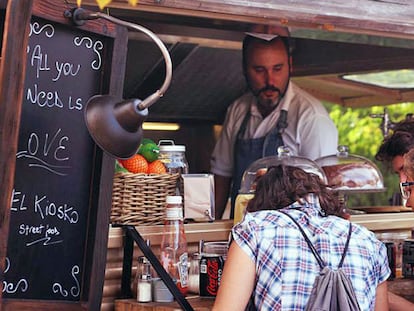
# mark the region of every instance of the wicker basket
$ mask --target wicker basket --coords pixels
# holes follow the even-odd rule
[[[138,174],[121,172],[114,175],[111,220],[111,224],[136,225],[150,225],[163,224],[166,195],[175,195],[175,193],[180,174]]]

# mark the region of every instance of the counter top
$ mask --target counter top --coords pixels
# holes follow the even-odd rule
[[[356,223],[361,225],[372,231],[385,231],[406,229],[410,229],[414,227],[414,212],[392,212],[388,213],[376,213],[370,214],[352,215],[350,219],[353,223]]]
[[[115,301],[115,311],[175,311],[182,310],[177,302],[165,303],[149,302],[151,303],[140,303],[133,299],[120,299]],[[414,303],[414,279],[397,278],[397,279],[388,282],[388,290]],[[214,298],[191,296],[186,298],[195,311],[210,311],[214,302]]]
[[[372,231],[412,230],[410,229],[414,227],[414,212],[394,212],[390,213],[367,214],[357,215],[352,215],[350,219],[353,222],[361,225]],[[230,231],[233,225],[233,220],[217,220],[219,221],[209,222],[191,223],[185,224],[185,230],[187,239],[189,243],[193,242],[197,242],[201,239],[208,241],[228,240]],[[162,225],[151,226],[138,226],[137,229],[144,238],[151,238],[151,245],[159,245],[162,237]],[[122,228],[118,227],[110,227],[108,248],[115,246],[122,245],[122,239],[123,235]]]
[[[105,280],[101,311],[113,311],[116,298],[122,297],[121,288],[121,282],[123,262],[124,230],[120,227],[111,227],[109,231],[107,262],[105,273]],[[411,236],[411,230],[414,226],[414,212],[392,212],[386,213],[355,215],[351,216],[351,221],[355,223],[359,224],[376,233],[397,233],[398,235]],[[186,235],[190,253],[198,250],[199,240],[210,241],[219,241],[228,240],[230,231],[233,225],[233,220],[221,220],[210,223],[193,223],[185,224]],[[154,226],[138,226],[137,229],[144,239],[149,239],[151,243],[151,247],[156,254],[158,252],[162,236],[162,225],[156,225]],[[395,281],[390,285],[397,294],[403,295],[411,292],[410,286],[405,289],[406,284],[411,283],[404,281]],[[157,310],[163,309],[134,309],[116,309],[120,311]],[[137,246],[135,246],[134,253],[134,258],[141,254]],[[414,281],[411,286],[414,290]],[[129,303],[134,302],[134,300],[129,300]]]
[[[182,310],[177,302],[165,303],[150,302],[148,303],[140,303],[133,299],[121,299],[119,300],[115,300],[115,311],[175,311]],[[186,298],[195,311],[210,311],[212,308],[214,302],[214,298],[202,297],[196,296],[191,297]]]

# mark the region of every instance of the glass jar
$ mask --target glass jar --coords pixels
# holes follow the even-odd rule
[[[165,165],[167,169],[168,173],[172,174],[176,173],[183,174],[188,174],[189,170],[188,163],[186,159],[185,154],[186,149],[184,145],[175,145],[174,140],[160,140],[158,144],[159,148],[159,155],[158,159],[162,161]]]
[[[200,253],[197,252],[192,254],[190,263],[189,276],[189,280],[188,284],[189,292],[196,294],[199,294],[199,289],[200,269],[199,265],[201,257]]]

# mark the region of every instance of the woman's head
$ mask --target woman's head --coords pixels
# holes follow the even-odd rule
[[[247,209],[248,212],[263,210],[274,210],[283,208],[299,200],[304,198],[311,193],[315,194],[318,198],[322,209],[326,214],[335,215],[341,215],[341,207],[338,199],[334,192],[328,188],[316,174],[308,173],[297,167],[282,165],[268,167],[267,173],[260,177],[257,183],[254,197],[249,202]]]

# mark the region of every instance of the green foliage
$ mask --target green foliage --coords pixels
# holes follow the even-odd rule
[[[356,195],[350,194],[348,198],[348,206],[352,207],[363,206],[378,206],[389,205],[394,192],[398,192],[398,178],[389,168],[389,164],[376,161],[375,156],[383,140],[381,128],[382,119],[371,117],[372,114],[380,115],[384,113],[384,106],[357,109],[345,108],[335,104],[325,104],[330,114],[338,129],[339,137],[339,144],[349,146],[350,154],[362,156],[374,162],[378,167],[384,178],[384,184],[387,189],[386,192],[361,194]],[[387,106],[391,122],[397,122],[403,120],[407,114],[414,112],[414,103],[404,103]]]

